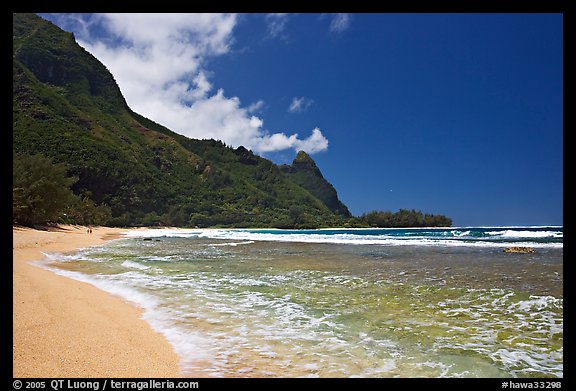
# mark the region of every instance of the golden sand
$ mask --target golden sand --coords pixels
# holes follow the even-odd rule
[[[107,240],[119,237],[123,230],[114,228],[95,227],[89,235],[86,227],[72,226],[62,226],[45,231],[13,226],[13,377],[180,377],[179,359],[165,338],[150,327],[141,317],[142,311],[119,298],[108,294],[91,285],[58,275],[29,263],[43,258],[43,252],[65,252],[103,243]]]

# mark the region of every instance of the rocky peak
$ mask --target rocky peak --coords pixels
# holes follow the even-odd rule
[[[292,163],[292,169],[295,171],[306,171],[311,172],[320,177],[323,178],[322,174],[320,170],[317,166],[314,160],[305,152],[301,150],[297,154],[295,158]]]

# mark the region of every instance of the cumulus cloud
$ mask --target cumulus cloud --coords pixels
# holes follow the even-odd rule
[[[314,153],[326,150],[328,147],[328,140],[323,135],[319,128],[315,128],[310,136],[305,139],[298,138],[298,134],[294,134],[289,136],[283,133],[276,133],[272,135],[266,135],[261,138],[261,152],[268,152],[291,148],[298,151],[302,150],[308,153]]]
[[[335,14],[330,24],[330,31],[332,32],[339,33],[349,28],[350,24],[350,15],[345,13],[337,13],[339,14]]]
[[[263,128],[263,119],[255,115],[263,108],[264,102],[259,100],[244,107],[238,97],[227,97],[223,89],[213,90],[212,75],[205,65],[207,59],[228,53],[234,41],[233,30],[237,23],[237,16],[233,14],[95,14],[86,19],[82,17],[81,33],[77,35],[79,43],[107,66],[117,81],[130,107],[135,111],[185,136],[201,139],[216,139],[236,147],[242,145],[258,153],[278,151],[291,148],[312,153],[327,149],[328,141],[317,127],[308,138],[301,139],[298,134],[272,133]],[[275,16],[274,33],[281,34],[285,24],[285,16]],[[70,14],[68,23],[72,23],[80,17]]]
[[[289,112],[294,113],[302,112],[307,110],[314,102],[312,99],[308,99],[304,97],[294,97],[288,109]]]

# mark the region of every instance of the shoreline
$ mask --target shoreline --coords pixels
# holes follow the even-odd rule
[[[180,359],[164,336],[154,330],[142,317],[143,310],[136,306],[86,283],[62,276],[31,264],[42,259],[45,252],[67,252],[90,246],[101,245],[107,241],[121,237],[128,229],[101,227],[92,227],[92,234],[87,233],[88,227],[60,225],[44,231],[23,227],[13,226],[13,377],[127,377],[182,377]]]

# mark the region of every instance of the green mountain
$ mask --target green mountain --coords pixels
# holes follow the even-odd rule
[[[292,164],[293,165],[280,165],[281,171],[288,175],[290,179],[307,190],[314,196],[323,202],[330,210],[339,215],[346,216],[351,215],[347,207],[339,199],[336,190],[329,182],[325,180],[320,170],[313,159],[303,151],[299,151]]]
[[[292,165],[278,166],[242,147],[232,149],[219,141],[188,139],[132,111],[126,103],[113,77],[106,67],[76,43],[74,35],[33,14],[13,14],[13,156],[41,155],[67,167],[69,176],[77,178],[72,187],[73,194],[98,206],[105,205],[111,212],[110,225],[143,225],[206,226],[315,227],[340,225],[351,216],[346,206],[340,201],[334,188],[323,176],[313,160],[303,152],[298,153]]]

